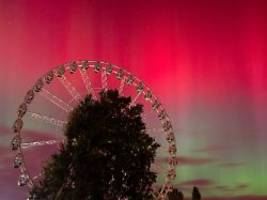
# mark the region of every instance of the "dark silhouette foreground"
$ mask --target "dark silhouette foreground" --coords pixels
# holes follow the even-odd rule
[[[54,155],[44,168],[44,175],[37,185],[30,191],[31,199],[59,200],[115,200],[125,198],[132,200],[152,199],[152,185],[156,180],[156,174],[149,169],[154,160],[155,155],[159,144],[151,137],[146,132],[144,123],[141,117],[143,110],[142,105],[129,106],[132,99],[119,96],[117,91],[108,91],[106,92],[101,92],[99,101],[93,100],[91,95],[87,96],[73,111],[70,115],[65,130],[66,143],[62,144],[58,153]]]
[[[184,200],[184,196],[182,192],[175,188],[176,189],[174,189],[169,193],[168,194],[168,199],[171,200]],[[194,186],[192,192],[192,200],[201,200],[201,195],[198,188]]]

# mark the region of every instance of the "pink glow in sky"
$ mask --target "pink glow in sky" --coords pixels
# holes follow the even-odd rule
[[[10,0],[0,2],[0,122],[0,199],[7,200],[23,199],[25,191],[16,186],[16,173],[12,168],[11,153],[8,146],[11,135],[9,128],[15,117],[16,109],[26,92],[37,78],[56,65],[75,59],[105,60],[124,67],[142,79],[161,99],[172,119],[179,147],[180,165],[177,170],[178,175],[176,183],[188,196],[193,185],[199,185],[204,197],[216,199],[240,199],[244,200],[267,199],[266,178],[267,161],[266,157],[267,147],[267,80],[267,46],[267,1],[249,0],[159,1],[155,0],[141,1],[106,0],[70,1]]]

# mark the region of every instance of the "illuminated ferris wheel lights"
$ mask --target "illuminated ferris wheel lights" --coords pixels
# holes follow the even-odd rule
[[[168,170],[168,172],[167,177],[172,180],[174,180],[176,176],[176,174],[175,169],[172,168]]]
[[[70,72],[71,74],[75,73],[78,67],[77,63],[75,61],[71,63],[69,67]]]
[[[18,117],[21,118],[24,116],[27,111],[27,104],[26,103],[22,103],[19,107],[17,111]]]
[[[17,134],[11,141],[11,147],[13,151],[17,150],[19,148],[20,144],[20,138]]]
[[[170,143],[175,141],[174,133],[173,132],[169,132],[167,135],[166,140]]]
[[[168,120],[163,123],[163,128],[165,132],[169,131],[172,127],[171,124],[172,123]]]
[[[46,83],[49,84],[50,84],[54,77],[54,72],[53,71],[49,71],[45,76],[45,78],[44,78]]]
[[[20,139],[19,135],[15,135],[11,141],[11,144],[12,150],[17,150],[19,148],[20,144]]]
[[[65,72],[65,68],[64,65],[59,66],[56,70],[56,76],[58,77],[62,77],[63,76]]]
[[[117,71],[116,78],[120,80],[122,79],[124,75],[124,71],[121,69],[120,69]]]
[[[39,78],[33,87],[33,90],[36,92],[40,92],[44,84],[42,79],[40,77],[40,80]]]
[[[108,64],[106,67],[106,74],[109,75],[112,73],[113,67],[111,64]]]
[[[158,115],[159,120],[164,120],[167,116],[166,112],[163,110],[161,110]]]
[[[23,126],[23,122],[21,118],[19,118],[14,122],[13,127],[13,131],[16,133],[20,132]]]
[[[168,160],[168,164],[173,166],[177,165],[177,161],[176,157],[169,157]]]
[[[142,90],[143,92],[144,86],[142,82],[141,82],[139,83],[138,84],[136,87],[137,92],[140,93]]]
[[[134,77],[131,75],[129,75],[126,80],[126,84],[131,85],[134,81]]]
[[[145,100],[151,100],[152,96],[152,95],[151,91],[147,91],[144,96]]]
[[[83,70],[87,70],[89,67],[88,61],[83,61],[81,64],[81,69]]]
[[[29,90],[26,94],[24,101],[28,104],[30,104],[34,98],[34,94],[33,90]]]
[[[19,176],[18,185],[19,186],[24,186],[28,184],[29,182],[29,176],[27,174],[23,173]]]
[[[101,67],[99,62],[96,62],[94,65],[94,72],[97,73],[100,71]]]
[[[176,146],[173,144],[170,145],[168,150],[170,154],[175,154],[176,152]]]
[[[19,168],[21,166],[22,162],[22,158],[20,153],[19,153],[15,156],[14,163],[13,164],[14,168]]]
[[[158,100],[155,100],[152,105],[152,108],[155,112],[160,106],[160,104]]]

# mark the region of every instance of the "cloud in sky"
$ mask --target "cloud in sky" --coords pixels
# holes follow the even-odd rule
[[[203,147],[193,149],[192,152],[195,153],[208,153],[222,151],[229,147],[224,146],[226,145],[216,144],[218,145],[214,144],[216,145],[211,145]]]
[[[232,187],[224,185],[220,185],[213,187],[216,189],[227,193],[228,192],[236,192],[244,190],[250,186],[246,183],[241,183],[239,184],[238,184]]]
[[[193,179],[195,180],[191,180],[180,183],[179,186],[185,187],[186,186],[199,186],[203,187],[208,186],[212,186],[216,183],[212,180],[208,179]]]
[[[242,166],[246,164],[245,162],[224,162],[226,163],[221,163],[217,165],[220,166],[224,168],[233,168]]]
[[[194,157],[182,156],[178,156],[177,158],[178,164],[185,165],[203,165],[213,163],[217,161],[218,160],[214,158],[202,157]]]

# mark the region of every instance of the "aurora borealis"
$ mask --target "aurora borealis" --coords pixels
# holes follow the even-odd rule
[[[198,185],[205,200],[230,200],[234,199],[251,200],[267,199],[266,180],[267,159],[265,155],[267,151],[267,80],[267,46],[267,1],[259,0],[207,0],[199,1],[187,0],[152,1],[94,0],[82,1],[0,0],[0,6],[0,114],[0,199],[7,200],[24,199],[25,191],[16,185],[17,171],[12,168],[12,153],[9,147],[9,141],[12,136],[10,128],[15,117],[16,109],[26,92],[40,76],[56,65],[75,59],[105,60],[124,67],[142,79],[160,98],[171,118],[175,129],[178,148],[179,161],[176,184],[189,197],[193,185]]]

